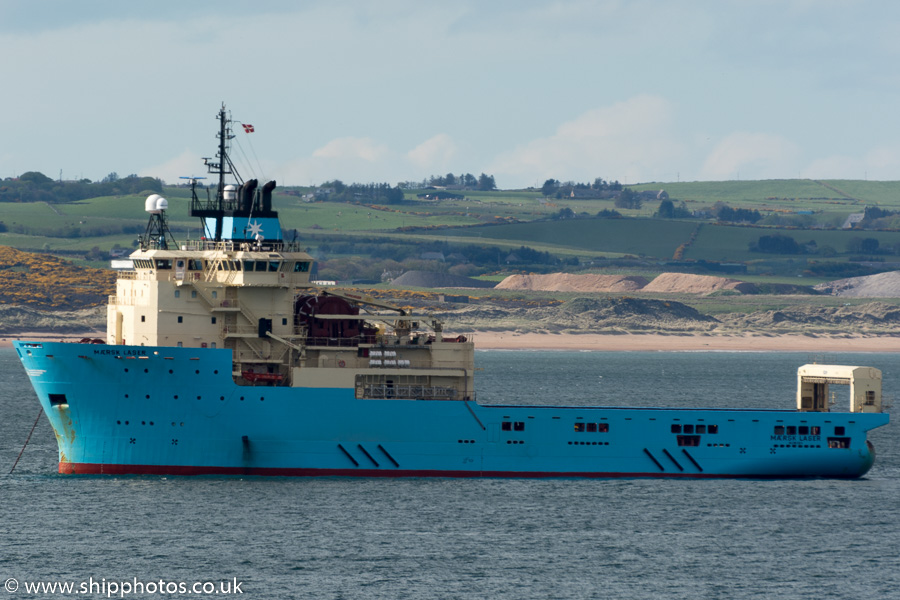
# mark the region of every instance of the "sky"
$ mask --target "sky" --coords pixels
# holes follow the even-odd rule
[[[538,187],[548,178],[587,183],[598,177],[628,183],[802,178],[900,180],[900,3],[889,1],[788,0],[599,0],[589,1],[513,0],[381,0],[374,2],[331,0],[156,0],[148,3],[113,0],[3,0],[0,6],[0,104],[6,117],[0,140],[0,179],[38,170],[51,178],[100,180],[111,173],[159,177],[167,182],[205,174],[202,157],[216,156],[216,113],[224,102],[234,121],[255,126],[252,135],[238,129],[232,152],[242,176],[277,180],[280,185],[313,185],[336,179],[351,183],[418,181],[447,173],[493,174],[499,189]]]

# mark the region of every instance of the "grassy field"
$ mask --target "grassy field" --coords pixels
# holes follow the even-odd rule
[[[514,242],[519,245],[549,244],[562,249],[566,248],[602,252],[613,252],[670,259],[679,245],[688,241],[697,223],[686,221],[672,221],[637,219],[584,219],[579,220],[544,221],[540,222],[480,227],[454,231],[452,235],[484,241],[496,239]]]
[[[538,222],[480,227],[452,231],[455,239],[474,238],[484,242],[491,240],[501,240],[517,245],[549,244],[558,249],[622,253],[671,261],[678,246],[689,241],[693,232],[697,231],[696,239],[685,249],[683,259],[728,262],[734,262],[778,258],[825,258],[814,255],[782,255],[751,252],[748,247],[762,236],[781,235],[791,237],[801,245],[815,241],[818,248],[829,246],[839,253],[847,253],[847,245],[854,238],[873,238],[878,240],[880,247],[892,247],[900,243],[900,232],[866,232],[847,230],[803,230],[732,226],[698,222],[693,220],[601,219],[587,219]],[[836,256],[830,260],[846,260],[846,257]],[[451,232],[435,232],[431,235],[445,235]]]
[[[734,262],[769,260],[789,261],[827,258],[820,255],[791,256],[765,255],[749,252],[749,246],[763,235],[789,235],[802,245],[815,240],[817,248],[830,247],[836,255],[827,260],[847,261],[847,243],[855,237],[876,238],[881,248],[900,247],[900,232],[786,229],[729,226],[693,219],[665,221],[645,218],[545,220],[565,208],[592,216],[602,209],[614,209],[613,200],[583,200],[545,198],[536,190],[484,192],[466,191],[464,199],[419,200],[415,191],[407,192],[405,205],[383,206],[327,202],[305,202],[293,195],[276,194],[275,203],[285,229],[297,229],[301,239],[309,239],[312,247],[321,236],[412,242],[437,239],[453,244],[491,245],[506,250],[523,245],[565,257],[619,256],[628,255],[659,261],[673,260],[680,246],[683,259]],[[630,186],[633,190],[666,190],[674,201],[685,201],[689,209],[706,208],[719,200],[735,208],[753,208],[770,213],[816,212],[816,220],[836,224],[869,204],[900,211],[900,182],[827,180],[772,180],[752,181],[648,183]],[[68,204],[29,203],[0,205],[0,218],[9,231],[0,234],[0,245],[36,250],[85,251],[97,246],[105,251],[115,245],[130,246],[147,225],[142,196],[101,197]],[[169,222],[177,239],[200,237],[199,222],[189,216],[189,189],[167,188]],[[650,217],[659,205],[653,200],[638,210],[615,209],[627,217]]]

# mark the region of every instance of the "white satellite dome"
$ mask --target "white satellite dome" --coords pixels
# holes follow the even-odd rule
[[[223,196],[226,201],[230,200],[234,200],[236,197],[236,193],[237,189],[235,185],[230,184],[225,186]]]
[[[168,204],[167,200],[158,194],[151,194],[145,201],[145,211],[151,214],[158,214],[168,209]]]
[[[152,214],[156,212],[157,200],[162,197],[158,194],[151,194],[145,201],[145,211]]]

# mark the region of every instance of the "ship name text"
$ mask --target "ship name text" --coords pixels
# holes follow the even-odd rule
[[[773,435],[769,437],[771,441],[796,442],[817,442],[821,441],[821,435]]]
[[[147,356],[146,350],[134,349],[95,349],[94,352],[95,355],[134,356]]]

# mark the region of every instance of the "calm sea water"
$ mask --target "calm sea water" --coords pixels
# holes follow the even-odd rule
[[[16,578],[19,591],[0,590],[0,597],[41,598],[65,596],[23,591],[25,582],[135,582],[239,582],[243,597],[333,599],[467,598],[513,599],[532,598],[900,598],[900,439],[896,422],[870,434],[879,456],[867,478],[855,481],[607,480],[398,480],[127,477],[69,477],[56,474],[56,446],[48,423],[42,418],[14,474],[7,475],[38,412],[38,404],[14,351],[0,348],[0,579]],[[477,352],[479,401],[501,403],[783,407],[793,404],[796,368],[814,357],[796,353],[684,353],[484,352]],[[883,369],[886,396],[900,391],[900,354],[822,355],[817,362],[867,365]],[[124,597],[191,597],[190,594],[129,594]],[[81,597],[106,597],[104,591],[90,591]]]

